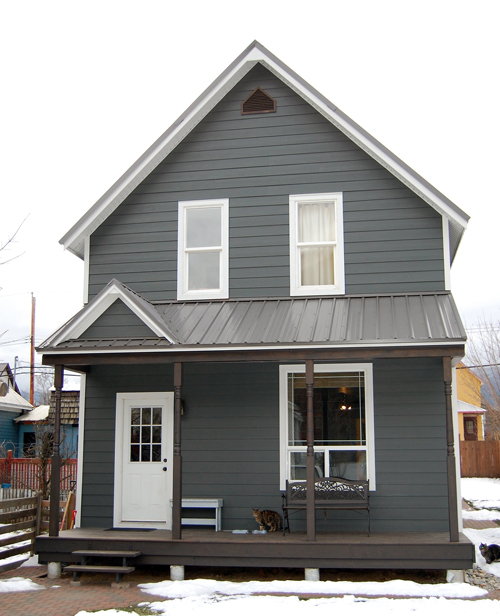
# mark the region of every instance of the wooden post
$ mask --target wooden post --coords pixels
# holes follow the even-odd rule
[[[181,409],[182,403],[181,399],[182,391],[182,363],[174,363],[174,447],[173,470],[172,517],[172,539],[182,539],[182,466],[181,443]]]
[[[55,392],[54,396],[55,400],[55,412],[53,442],[53,453],[51,461],[50,501],[50,509],[49,536],[59,536],[59,517],[60,495],[60,470],[61,466],[60,449],[60,427],[61,405],[61,393],[64,375],[64,367],[56,364],[54,382]]]
[[[316,537],[315,522],[315,493],[314,489],[315,473],[314,438],[314,406],[313,402],[314,390],[314,360],[306,360],[306,386],[307,408],[307,450],[306,471],[307,493],[307,541],[315,541]]]
[[[443,357],[443,366],[446,418],[447,450],[447,470],[448,492],[449,524],[449,528],[450,542],[458,542],[459,538],[459,533],[457,503],[457,485],[456,466],[454,442],[453,417],[452,408],[452,372],[451,357]]]

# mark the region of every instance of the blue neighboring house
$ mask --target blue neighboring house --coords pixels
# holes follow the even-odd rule
[[[0,363],[0,457],[6,454],[7,450],[11,449],[15,457],[18,453],[19,429],[14,420],[23,413],[31,411],[33,407],[27,400],[22,397],[16,384],[10,367],[8,363]]]
[[[31,457],[35,456],[36,425],[45,422],[53,424],[55,404],[53,392],[51,392],[50,404],[38,406],[30,411],[16,418],[13,422],[18,425],[17,450],[20,456]],[[76,458],[78,446],[78,429],[80,392],[76,390],[61,391],[61,441],[62,453],[64,457]]]

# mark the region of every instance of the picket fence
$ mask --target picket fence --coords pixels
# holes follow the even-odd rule
[[[4,489],[12,489],[41,491],[40,460],[33,458],[13,458],[10,450],[6,458],[0,458],[0,486]],[[69,459],[61,469],[61,479],[60,488],[61,492],[69,492],[74,487],[77,477],[77,459]],[[46,472],[50,477],[51,464],[49,460]],[[15,497],[10,495],[6,498],[10,498]]]

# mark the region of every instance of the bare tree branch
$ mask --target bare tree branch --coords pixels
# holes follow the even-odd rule
[[[7,239],[5,243],[0,244],[0,252],[6,250],[11,243],[13,243],[17,235],[21,228],[24,224],[29,215],[29,213],[21,223],[14,233]],[[0,260],[0,265],[3,265],[19,257],[25,253],[22,253],[8,259],[4,260]]]
[[[468,333],[468,338],[465,363],[483,382],[482,391],[482,406],[487,409],[486,418],[486,440],[500,440],[500,322],[488,321],[483,317]]]

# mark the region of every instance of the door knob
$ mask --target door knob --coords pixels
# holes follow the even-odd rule
[[[163,467],[162,471],[163,469],[163,471],[167,471],[167,467]]]
[[[163,461],[165,464],[167,462],[167,458],[164,458]]]

